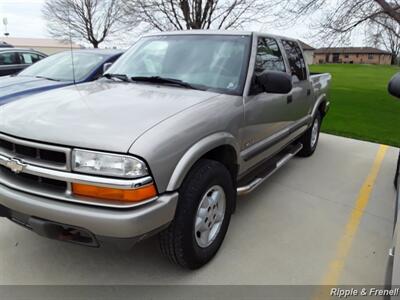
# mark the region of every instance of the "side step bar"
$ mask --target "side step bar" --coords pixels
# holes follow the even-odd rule
[[[293,147],[293,149],[279,160],[280,161],[276,162],[275,166],[272,170],[262,177],[257,177],[252,181],[246,185],[238,187],[237,190],[237,194],[238,196],[245,195],[251,192],[264,182],[267,179],[279,169],[283,166],[292,158],[303,148],[303,144],[297,144],[297,145]]]

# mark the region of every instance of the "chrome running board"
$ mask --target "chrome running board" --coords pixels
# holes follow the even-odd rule
[[[256,177],[254,180],[247,184],[243,186],[238,187],[237,190],[237,195],[241,196],[247,194],[251,192],[264,182],[267,179],[279,169],[283,166],[291,159],[303,148],[303,144],[297,144],[289,152],[278,161],[276,162],[275,166],[272,170],[262,177]]]

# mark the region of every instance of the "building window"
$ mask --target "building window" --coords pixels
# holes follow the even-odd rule
[[[349,58],[349,54],[345,54],[344,56],[345,58]]]
[[[374,56],[373,54],[368,54],[368,59],[371,60],[375,57]]]
[[[357,59],[359,56],[359,54],[356,54]]]
[[[340,54],[338,53],[333,53],[332,58],[332,62],[335,63],[339,63],[340,61],[339,62]]]

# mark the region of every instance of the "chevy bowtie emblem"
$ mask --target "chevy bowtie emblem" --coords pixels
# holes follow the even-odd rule
[[[14,158],[7,162],[6,162],[5,166],[11,170],[13,172],[17,174],[22,172],[25,169],[26,165],[21,161],[17,159]]]

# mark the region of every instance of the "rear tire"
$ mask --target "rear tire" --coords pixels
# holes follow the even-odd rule
[[[312,124],[310,128],[302,135],[298,141],[302,143],[303,147],[302,149],[297,155],[301,157],[308,157],[312,155],[315,151],[319,140],[319,136],[322,118],[320,112],[317,112]]]
[[[186,268],[192,269],[196,269],[202,266],[211,260],[217,252],[223,241],[229,225],[232,210],[236,195],[231,175],[225,166],[216,161],[205,159],[201,159],[195,165],[189,173],[183,183],[179,191],[179,200],[174,219],[168,228],[159,234],[159,242],[162,253],[172,262]]]

